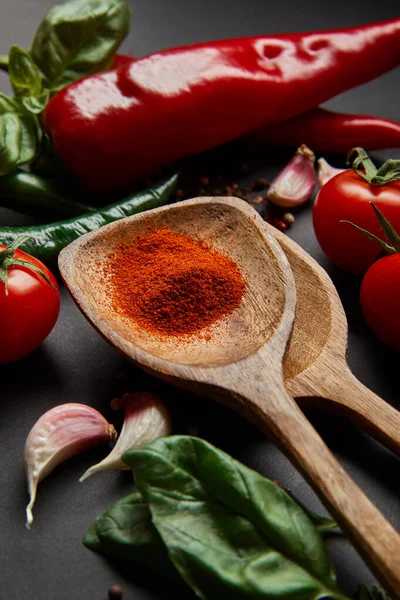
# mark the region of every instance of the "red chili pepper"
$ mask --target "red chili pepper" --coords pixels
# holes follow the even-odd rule
[[[370,80],[400,64],[400,18],[390,21],[342,30],[226,40],[163,51],[125,65],[116,70],[87,77],[61,90],[49,103],[44,113],[43,122],[61,159],[88,190],[101,193],[127,187],[138,179],[175,160],[219,145],[261,126],[284,120],[306,111],[345,90]]]
[[[324,152],[347,153],[351,148],[358,146],[371,150],[400,147],[400,124],[392,121],[372,116],[342,114],[317,107],[311,110],[280,123],[264,126],[244,136],[243,139],[249,142],[260,144],[271,144],[281,146],[290,146],[297,147],[303,143],[317,152]]]

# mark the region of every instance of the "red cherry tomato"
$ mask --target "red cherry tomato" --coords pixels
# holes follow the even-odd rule
[[[351,225],[339,221],[347,220],[372,233],[381,239],[385,239],[380,225],[369,203],[373,202],[394,227],[400,231],[400,181],[380,186],[370,184],[365,181],[352,170],[347,170],[336,175],[325,184],[318,193],[313,210],[313,223],[316,236],[321,247],[324,252],[332,262],[342,269],[358,273],[364,273],[377,257],[381,251],[379,244],[356,231]]]
[[[380,259],[371,266],[366,273],[363,279],[360,292],[360,300],[363,313],[368,325],[377,337],[396,350],[400,350],[400,253],[392,255],[388,255]]]
[[[0,280],[0,364],[8,363],[26,356],[42,343],[54,326],[58,317],[60,306],[60,297],[57,282],[48,268],[40,261],[20,250],[16,250],[13,258],[26,261],[40,269],[48,278],[54,287],[50,285],[42,275],[26,267],[12,264],[8,269],[8,296],[6,292],[6,287],[4,282]],[[5,246],[0,245],[0,251],[5,249]]]

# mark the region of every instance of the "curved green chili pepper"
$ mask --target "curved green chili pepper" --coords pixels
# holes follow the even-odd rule
[[[50,218],[71,217],[94,210],[89,206],[66,198],[60,195],[56,187],[50,182],[36,175],[18,169],[0,178],[0,206],[16,211],[29,216]]]
[[[54,261],[61,250],[71,242],[87,232],[92,231],[104,225],[131,215],[166,204],[176,187],[178,175],[174,175],[153,186],[130,197],[95,211],[74,218],[45,225],[20,227],[0,227],[0,244],[9,245],[22,235],[28,235],[33,237],[36,243],[27,240],[20,248],[44,262]]]

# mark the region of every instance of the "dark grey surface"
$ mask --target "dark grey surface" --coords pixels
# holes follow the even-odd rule
[[[0,469],[3,478],[0,490],[0,557],[1,561],[0,600],[106,600],[109,586],[118,582],[125,590],[124,600],[152,600],[170,598],[192,598],[190,592],[167,586],[157,575],[113,565],[85,549],[81,543],[83,533],[96,516],[114,500],[132,491],[131,473],[100,473],[83,484],[78,484],[78,476],[105,453],[103,448],[77,457],[60,466],[40,484],[32,531],[24,529],[24,514],[27,497],[23,465],[23,447],[28,430],[43,412],[58,404],[71,401],[91,404],[115,422],[117,417],[108,409],[111,398],[125,391],[157,390],[172,412],[175,433],[187,433],[188,424],[196,424],[202,436],[270,478],[278,479],[308,505],[320,511],[324,510],[307,484],[276,447],[236,414],[212,402],[187,395],[153,379],[128,364],[88,325],[63,288],[61,315],[54,330],[41,348],[22,361],[1,368]],[[361,3],[297,1],[227,0],[132,0],[132,31],[122,50],[139,56],[166,47],[226,37],[350,26],[398,16],[398,2]],[[398,354],[377,341],[368,331],[361,315],[358,300],[359,279],[333,268],[321,253],[312,231],[311,210],[311,206],[299,211],[290,235],[327,269],[338,289],[349,320],[349,362],[354,373],[364,383],[398,408]],[[306,413],[339,460],[395,527],[400,528],[399,487],[399,459],[341,419],[309,409]],[[327,106],[338,110],[373,114],[400,121],[399,73],[399,69],[331,100]],[[41,16],[54,3],[48,0],[3,0],[0,4],[0,53],[5,53],[13,42],[27,48]],[[328,540],[328,546],[336,567],[340,589],[351,596],[360,582],[373,583],[375,579],[348,542],[339,537]],[[211,155],[211,161],[229,155],[230,159],[248,161],[253,167],[252,175],[274,176],[288,156],[274,158],[265,151],[249,157],[237,148],[225,149]],[[23,222],[21,217],[0,209],[0,224]],[[378,160],[391,155],[400,159],[400,149],[373,153]],[[0,74],[0,89],[8,91],[7,79]],[[124,379],[115,377],[122,370],[127,374]]]

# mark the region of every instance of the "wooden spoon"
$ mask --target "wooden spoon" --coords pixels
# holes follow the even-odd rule
[[[75,301],[87,318],[108,341],[127,357],[146,370],[157,376],[195,392],[221,401],[237,410],[269,434],[315,489],[326,506],[389,592],[400,600],[400,536],[344,470],[285,389],[282,366],[285,349],[291,334],[295,311],[295,282],[286,256],[262,219],[248,204],[237,199],[213,199],[190,200],[123,219],[83,236],[64,249],[60,255],[59,266],[65,283]],[[207,340],[192,336],[185,342],[175,337],[162,338],[145,331],[115,311],[110,302],[110,295],[104,280],[107,276],[107,255],[122,241],[134,242],[137,237],[159,227],[166,227],[205,241],[237,262],[247,283],[247,289],[240,307],[227,318],[216,324]]]
[[[400,455],[400,412],[363,385],[350,371],[347,361],[347,322],[344,310],[336,290],[329,276],[313,258],[292,240],[271,225],[270,230],[278,241],[287,256],[295,279],[297,299],[293,332],[284,359],[284,376],[287,390],[303,406],[314,406],[327,409],[347,417],[357,425],[394,452]]]

